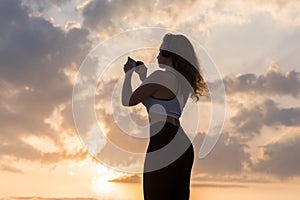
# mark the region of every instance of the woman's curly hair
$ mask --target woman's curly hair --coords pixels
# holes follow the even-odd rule
[[[176,54],[172,54],[172,59],[174,66],[175,69],[182,74],[189,83],[191,87],[192,87],[194,91],[191,93],[191,97],[197,101],[199,100],[200,96],[206,96],[208,92],[207,86],[204,80],[204,79],[199,71],[200,70],[196,68],[190,63],[181,57]]]
[[[166,34],[164,38],[164,42],[169,42],[168,47],[161,47],[166,50],[170,52],[170,54],[174,68],[187,80],[190,85],[189,88],[192,87],[194,91],[190,91],[192,99],[198,101],[201,96],[206,96],[208,93],[207,85],[202,75],[201,76],[200,65],[198,59],[193,46],[186,36],[180,34],[178,35],[170,34]]]

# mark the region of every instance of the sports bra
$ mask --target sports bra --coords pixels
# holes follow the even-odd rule
[[[148,113],[150,114],[152,113],[161,115],[166,116],[170,116],[174,118],[179,119],[182,113],[183,108],[185,105],[184,97],[182,92],[181,85],[182,84],[179,84],[178,89],[175,96],[173,98],[169,99],[159,99],[151,96],[143,100],[142,103],[146,108]],[[178,76],[174,70],[175,69],[166,69],[166,71],[175,74],[176,78]]]

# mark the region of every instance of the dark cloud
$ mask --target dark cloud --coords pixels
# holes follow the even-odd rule
[[[125,2],[121,0],[115,0],[111,1],[107,0],[93,0],[83,8],[82,14],[84,18],[84,26],[89,28],[89,29],[103,33],[114,33],[119,30],[125,30],[129,28],[135,28],[137,23],[144,26],[168,26],[157,19],[156,21],[150,19],[144,16],[163,16],[166,20],[175,22],[179,15],[179,11],[190,7],[197,1],[191,0],[180,1],[178,0],[172,1],[168,0],[160,1],[151,0],[147,1],[131,0]],[[134,21],[133,25],[131,23]]]
[[[2,109],[0,115],[1,120],[0,125],[6,129],[13,129],[8,133],[3,132],[0,134],[6,134],[6,137],[14,136],[19,133],[34,132],[42,132],[45,134],[50,131],[48,126],[43,122],[44,118],[48,117],[56,106],[66,101],[71,99],[72,87],[68,79],[63,73],[63,69],[72,63],[79,63],[86,49],[81,49],[84,43],[85,31],[75,30],[65,33],[58,28],[53,27],[50,23],[40,18],[29,18],[25,15],[27,11],[17,4],[9,3],[5,4],[6,1],[1,1],[1,8],[11,10],[15,10],[10,7],[16,5],[15,14],[18,16],[22,16],[23,18],[4,16],[7,21],[12,21],[16,24],[11,27],[2,24],[1,35],[4,41],[0,48],[0,67],[1,88],[2,92],[1,99],[1,104],[6,106]]]
[[[258,160],[257,164],[253,165],[253,172],[259,172],[277,176],[278,178],[285,179],[300,176],[300,161],[299,157],[300,151],[300,137],[298,136],[291,139],[282,141],[275,142],[264,146],[263,148],[264,152],[264,155],[262,159]]]
[[[206,134],[198,133],[193,142],[195,153],[195,157],[193,171],[196,174],[200,173],[209,174],[213,175],[238,174],[244,170],[244,166],[251,165],[250,154],[246,152],[247,145],[241,144],[238,138],[230,137],[228,133],[222,133],[217,143],[209,154],[205,158],[200,160],[198,157],[200,148],[204,138]]]
[[[259,134],[263,126],[268,126],[272,127],[281,126],[298,126],[300,123],[300,107],[280,108],[277,105],[274,101],[270,99],[266,99],[263,103],[252,107],[245,107],[241,108],[235,116],[231,118],[231,122],[233,122],[235,130],[239,133],[245,134],[244,137],[251,137],[255,134]]]
[[[78,67],[86,55],[90,48],[91,44],[88,38],[90,33],[86,30],[76,28],[66,31],[41,17],[29,17],[29,8],[21,4],[20,0],[1,0],[0,5],[0,87],[1,91],[0,96],[0,123],[1,129],[0,138],[4,145],[1,146],[0,157],[7,155],[21,159],[37,161],[44,163],[58,162],[62,159],[80,159],[84,157],[81,151],[70,153],[66,151],[60,139],[59,133],[51,129],[49,125],[44,122],[59,105],[64,104],[69,105],[72,97],[72,85],[64,71],[75,66]],[[52,140],[61,148],[61,152],[57,153],[47,154],[41,152],[19,139],[31,135],[38,137],[48,137]]]
[[[300,93],[300,73],[296,71],[290,71],[284,74],[277,70],[272,69],[268,70],[266,74],[259,75],[253,74],[244,74],[237,76],[228,76],[224,78],[225,87],[227,94],[243,93],[245,94],[276,95],[289,95],[293,97],[298,97]]]
[[[152,15],[161,15],[161,11],[166,12],[163,16],[173,20],[178,16],[178,10],[192,6],[195,2],[194,0],[180,1],[159,1],[151,0],[147,1],[131,0],[125,2],[121,0],[115,0],[111,1],[105,0],[94,0],[87,4],[84,8],[82,12],[84,19],[84,26],[96,31],[100,31],[103,33],[115,33],[116,30],[122,30],[130,28],[134,28],[136,26],[131,24],[132,20],[139,21],[145,25],[149,22],[150,26],[157,25],[166,26],[166,24],[160,24],[162,22],[158,21],[154,21],[155,25],[149,20],[145,20],[145,16]]]
[[[41,164],[55,164],[62,160],[75,160],[79,161],[81,160],[85,160],[89,155],[87,151],[81,148],[79,148],[73,152],[68,152],[68,151],[64,149],[60,149],[60,151],[56,152],[43,152],[39,150],[19,139],[15,138],[13,142],[11,141],[0,146],[0,156],[1,160],[0,164],[6,162],[6,157],[8,156],[16,160],[24,160],[37,162]],[[13,169],[13,167],[9,166],[7,163],[3,165],[8,167],[2,169],[2,170]],[[44,149],[47,150],[47,148]],[[16,169],[15,172],[17,172]]]
[[[45,0],[41,0],[37,1],[33,0],[23,0],[23,5],[25,5],[29,6],[34,10],[41,12],[45,10],[49,9],[49,7],[53,7],[53,6],[57,7],[61,7],[65,4],[70,2],[73,0],[50,0],[52,1]]]
[[[241,133],[246,135],[243,137],[250,137],[254,135],[255,134],[259,134],[264,124],[264,112],[263,108],[259,107],[259,105],[257,105],[257,106],[249,108],[245,107],[241,108],[235,116],[231,118],[231,121],[234,125],[236,132]]]
[[[294,126],[299,126],[300,122],[300,107],[296,107],[284,108],[281,109],[277,107],[276,103],[272,100],[269,99],[264,102],[264,105],[266,109],[265,118],[264,120],[266,125],[270,126],[275,125]]]
[[[83,25],[93,30],[99,30],[103,32],[109,31],[110,32],[114,32],[115,30],[122,29],[125,27],[131,27],[130,22],[127,17],[130,16],[134,16],[136,19],[140,16],[144,16],[152,12],[155,4],[155,0],[145,1],[131,0],[125,2],[121,0],[107,1],[109,0],[94,0],[85,6],[82,12],[84,19]]]

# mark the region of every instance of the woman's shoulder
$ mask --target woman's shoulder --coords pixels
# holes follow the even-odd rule
[[[143,81],[143,84],[153,84],[163,86],[169,88],[173,89],[172,90],[177,88],[177,82],[176,76],[168,72],[161,70],[157,70],[153,72]]]
[[[172,72],[168,70],[157,70],[153,72],[149,75],[149,77],[154,78],[163,78],[172,79],[176,79],[176,77],[175,73]]]

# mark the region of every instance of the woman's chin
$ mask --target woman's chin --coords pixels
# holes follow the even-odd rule
[[[166,65],[162,64],[158,64],[158,67],[164,69],[167,67]]]

